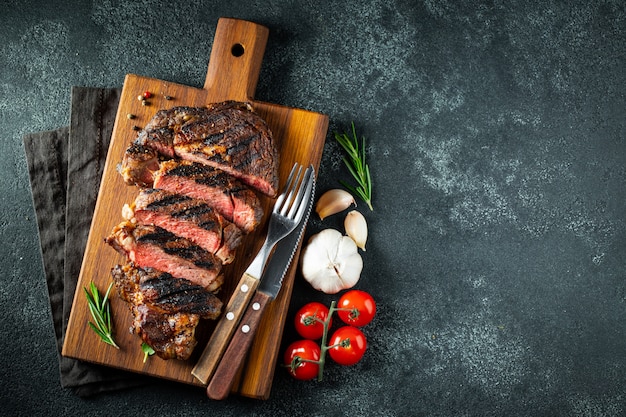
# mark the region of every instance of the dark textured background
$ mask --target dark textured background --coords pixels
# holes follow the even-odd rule
[[[626,413],[626,223],[626,69],[626,11],[623,1],[353,1],[145,1],[50,2],[1,0],[0,5],[0,232],[4,239],[0,251],[4,264],[0,287],[0,371],[4,385],[0,391],[2,415],[113,415],[432,416],[547,415],[612,416]],[[332,121],[319,175],[322,190],[337,186],[336,177],[346,175],[331,132],[347,130],[352,119],[367,140],[374,185],[374,213],[359,205],[371,228],[360,287],[374,293],[379,305],[379,316],[366,330],[370,346],[364,360],[352,368],[328,366],[324,383],[297,383],[278,369],[269,402],[233,398],[221,403],[208,401],[200,389],[167,382],[84,400],[59,387],[55,349],[22,141],[23,134],[68,125],[71,86],[121,87],[125,73],[134,73],[199,87],[203,83],[217,19],[222,16],[249,19],[271,29],[256,99],[327,113]],[[309,300],[330,300],[298,283],[291,309]],[[337,219],[311,222],[310,231],[337,224]],[[284,340],[296,338],[289,327]]]

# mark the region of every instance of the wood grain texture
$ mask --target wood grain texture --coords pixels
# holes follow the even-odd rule
[[[229,99],[250,101],[258,113],[269,125],[280,153],[280,185],[284,184],[295,161],[318,169],[328,128],[328,117],[319,113],[254,100],[254,94],[268,33],[267,29],[254,23],[233,19],[219,19],[206,79],[202,89],[132,74],[126,76],[92,223],[65,338],[62,355],[153,376],[195,385],[204,385],[190,374],[214,327],[214,322],[202,321],[196,332],[198,345],[188,361],[162,360],[154,356],[144,363],[140,338],[127,331],[132,321],[132,316],[125,302],[115,295],[111,301],[118,350],[101,342],[95,333],[88,329],[89,311],[81,289],[92,281],[103,291],[112,280],[110,270],[115,264],[124,262],[123,258],[102,241],[122,219],[121,212],[123,205],[134,200],[138,190],[125,184],[116,170],[127,146],[138,135],[134,127],[143,127],[158,110],[181,105],[200,106]],[[268,305],[245,365],[233,390],[244,396],[262,399],[269,398],[280,342],[291,295],[297,266],[295,261],[289,269],[278,297]],[[219,296],[226,304],[238,281],[262,244],[273,200],[260,196],[265,213],[263,226],[245,237],[233,263],[224,267],[225,281]],[[149,90],[153,96],[144,103],[137,97]],[[237,56],[231,52],[240,53],[243,46],[243,55]]]

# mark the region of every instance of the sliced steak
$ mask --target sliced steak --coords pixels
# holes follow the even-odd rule
[[[222,264],[215,256],[187,239],[177,236],[157,226],[137,224],[126,221],[115,227],[110,236],[105,239],[106,242],[138,266],[145,268],[154,268],[166,272],[177,278],[184,278],[211,291],[217,290],[223,282],[221,271]]]
[[[195,330],[200,318],[215,319],[221,314],[222,303],[217,297],[204,288],[184,279],[176,278],[169,274],[150,268],[142,269],[130,264],[114,266],[111,273],[120,297],[127,302],[134,318],[130,331],[139,335],[143,341],[152,347],[158,356],[164,359],[188,359],[197,343],[195,336]]]
[[[255,112],[250,104],[232,101],[228,101],[203,107],[175,107],[164,110],[159,110],[139,134],[133,145],[145,146],[168,158],[178,157],[222,169],[250,186],[271,197],[277,195],[279,156],[270,130],[265,121]],[[132,166],[136,163],[130,158],[120,166],[120,172],[127,172],[130,168],[124,164]]]
[[[240,244],[242,236],[241,230],[215,211],[206,201],[158,189],[145,189],[140,191],[134,203],[134,217],[140,224],[153,224],[177,235],[188,239],[209,252],[217,256],[223,264],[231,263],[234,258],[235,250]]]
[[[199,315],[202,319],[216,319],[221,313],[222,303],[219,298],[201,286],[197,285],[186,279],[177,278],[168,273],[151,268],[140,268],[131,263],[123,265],[116,265],[111,272],[113,278],[120,297],[126,302],[137,305],[142,304],[148,305],[163,313],[173,314],[179,312]]]
[[[239,181],[221,170],[201,164],[184,161],[169,160],[161,163],[158,171],[154,173],[154,187],[176,193],[204,200],[229,221],[233,223],[246,233],[253,231],[261,222],[263,215],[263,211],[259,200],[255,193]]]

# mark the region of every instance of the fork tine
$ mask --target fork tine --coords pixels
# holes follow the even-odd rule
[[[288,217],[292,219],[296,219],[296,214],[301,208],[303,206],[302,201],[304,201],[304,197],[310,182],[309,179],[311,175],[311,168],[307,168],[305,172],[302,180],[299,187],[298,192],[294,199],[294,201],[289,211]]]
[[[286,183],[280,195],[278,196],[273,209],[274,212],[278,212],[282,206],[286,197],[288,192],[292,186],[292,183],[294,179],[294,176],[299,165],[298,163],[295,163],[291,170]]]
[[[287,194],[280,208],[280,213],[282,216],[286,216],[289,209],[293,204],[294,199],[297,195],[296,194],[296,189],[300,181],[302,172],[302,166],[298,165],[297,174],[296,172],[292,183],[288,183],[289,187],[288,193],[286,189],[284,194]],[[294,170],[296,168],[297,162],[294,166]]]
[[[314,182],[315,181],[310,178],[314,175],[314,171],[312,165],[305,171],[305,175],[303,179],[302,184],[306,184],[306,188],[300,190],[298,198],[297,206],[297,210],[294,217],[296,223],[299,223],[303,217],[307,209],[307,205],[306,202],[310,200],[311,194],[313,192]]]

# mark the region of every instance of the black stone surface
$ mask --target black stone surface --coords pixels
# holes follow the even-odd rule
[[[147,1],[48,2],[0,1],[0,233],[4,239],[0,254],[5,264],[0,280],[0,372],[4,385],[0,391],[2,415],[429,416],[617,416],[626,413],[626,221],[626,70],[626,9],[623,1],[370,1],[169,2]],[[329,114],[331,123],[320,172],[320,191],[338,186],[337,178],[348,178],[331,132],[348,130],[352,120],[365,138],[374,182],[374,213],[359,205],[369,222],[370,234],[359,287],[374,293],[380,309],[376,320],[365,329],[370,347],[363,361],[350,368],[328,365],[323,383],[293,381],[279,368],[268,402],[233,397],[221,403],[208,400],[201,389],[159,380],[147,387],[81,399],[59,386],[55,347],[22,140],[24,134],[68,125],[71,86],[121,87],[125,73],[134,73],[199,87],[203,83],[217,19],[222,16],[246,19],[269,26],[271,33],[255,98]],[[299,281],[291,309],[311,300],[330,301]],[[340,217],[312,221],[308,234],[326,227],[341,227]],[[288,324],[284,344],[297,338]]]

